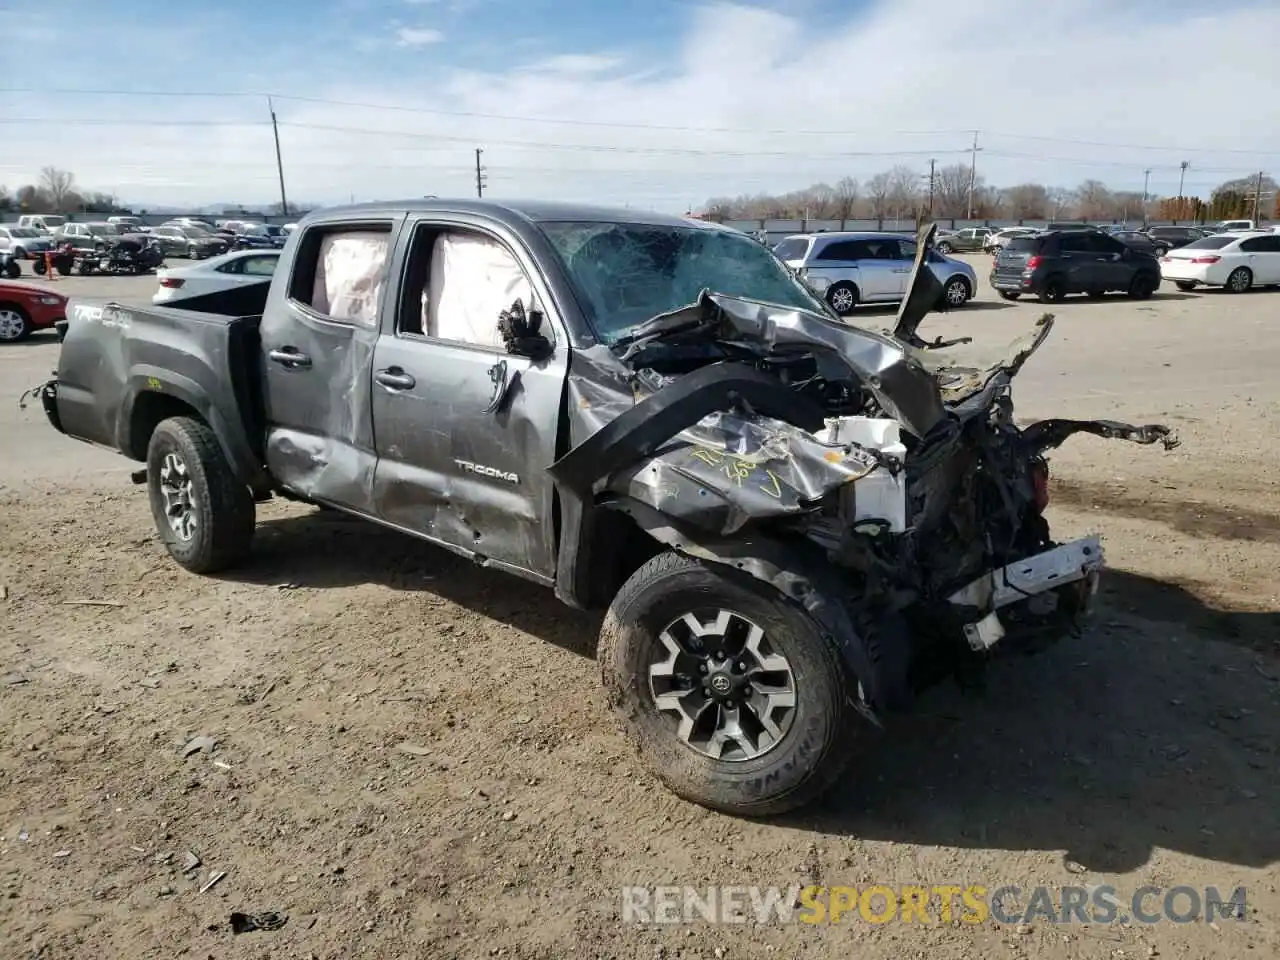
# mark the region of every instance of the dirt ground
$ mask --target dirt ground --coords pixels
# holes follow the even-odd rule
[[[1280,455],[1276,443],[1280,386],[1251,387],[1280,357],[1273,333],[1280,293],[1163,299],[1139,309],[1123,301],[1060,306],[1061,331],[1018,393],[1025,411],[1163,419],[1178,428],[1183,445],[1171,452],[1082,437],[1056,457],[1051,515],[1059,538],[1100,529],[1111,566],[1092,627],[1039,657],[999,662],[982,694],[941,686],[881,735],[866,735],[849,776],[823,804],[781,821],[747,822],[679,802],[645,774],[606,714],[593,655],[597,621],[561,608],[546,591],[356,521],[277,501],[262,506],[254,563],[218,579],[190,576],[165,557],[128,464],[59,438],[59,458],[19,471],[26,437],[50,431],[37,410],[5,414],[0,518],[0,957],[147,958],[672,957],[1049,958],[1280,956],[1276,739],[1280,714]],[[1101,926],[910,924],[632,926],[621,922],[622,885],[849,884],[1114,885],[1123,897],[1145,884],[1248,890],[1245,920]],[[5,405],[55,362],[56,345],[42,341],[0,357]],[[1038,309],[994,303],[942,323],[996,339]],[[279,911],[289,918],[281,929],[233,935],[230,913]],[[1243,349],[1221,341],[1265,329],[1272,335]],[[216,742],[184,758],[184,746],[200,735]],[[1223,375],[1220,388],[1191,370]]]

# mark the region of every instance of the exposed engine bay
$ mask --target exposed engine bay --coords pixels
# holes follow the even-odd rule
[[[958,365],[943,343],[927,344],[916,335],[919,322],[940,300],[933,274],[920,266],[935,228],[921,230],[916,271],[892,333],[876,334],[818,314],[704,292],[697,303],[643,324],[615,343],[584,352],[590,363],[570,372],[571,402],[594,429],[551,469],[562,491],[626,511],[650,533],[672,546],[739,567],[828,616],[833,631],[841,629],[833,605],[849,613],[849,627],[874,648],[891,632],[910,636],[911,659],[889,669],[901,683],[923,663],[943,671],[955,669],[958,651],[983,652],[1017,625],[1059,628],[1086,607],[1103,557],[1098,541],[1055,544],[1043,515],[1048,499],[1047,452],[1078,432],[1173,448],[1178,442],[1167,426],[1056,419],[1020,427],[1014,420],[1011,380],[1053,329],[1051,314],[986,366]]]

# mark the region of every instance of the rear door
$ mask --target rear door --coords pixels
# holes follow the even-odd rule
[[[535,260],[511,232],[486,222],[435,214],[411,217],[397,252],[396,275],[402,278],[394,307],[386,319],[374,356],[372,407],[378,454],[374,499],[382,520],[506,569],[550,584],[555,570],[554,488],[546,469],[554,462],[569,355],[568,340]],[[538,310],[543,316],[541,330],[552,342],[551,356],[537,361],[508,353],[499,331],[500,315],[518,300],[527,312]]]
[[[1077,292],[1107,289],[1107,277],[1109,273],[1101,259],[1101,251],[1092,244],[1093,235],[1083,231],[1066,231],[1058,236],[1059,260],[1068,291]]]
[[[295,248],[289,275],[272,284],[260,329],[264,371],[265,459],[276,481],[302,496],[372,514],[375,453],[370,397],[373,357],[385,295],[387,268],[393,241],[403,221],[403,213],[377,217],[321,220],[308,225]]]
[[[1280,283],[1280,235],[1253,237],[1241,242],[1240,249],[1249,256],[1248,264],[1254,275],[1254,283],[1258,285]]]

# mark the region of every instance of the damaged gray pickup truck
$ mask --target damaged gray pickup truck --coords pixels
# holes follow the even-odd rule
[[[56,376],[40,393],[55,428],[142,462],[157,530],[172,558],[193,572],[211,572],[247,561],[259,502],[278,495],[348,512],[548,586],[571,607],[606,610],[598,651],[608,699],[651,769],[680,796],[723,811],[762,816],[801,806],[834,782],[852,753],[851,734],[908,706],[917,692],[949,676],[967,677],[998,651],[1032,649],[1075,628],[1095,592],[1103,558],[1097,537],[1056,544],[1043,517],[1049,493],[1045,453],[1077,432],[1169,447],[1176,442],[1164,426],[1063,419],[1016,425],[1009,384],[1052,327],[1048,315],[990,365],[960,365],[916,331],[942,295],[924,261],[935,228],[921,228],[910,288],[890,331],[878,333],[840,321],[754,239],[714,224],[623,210],[434,200],[328,209],[301,222],[253,316],[73,303]]]

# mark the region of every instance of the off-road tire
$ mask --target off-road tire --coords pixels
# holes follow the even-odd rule
[[[829,306],[840,316],[846,316],[852,313],[860,301],[860,293],[856,285],[847,281],[841,281],[829,287],[826,293],[826,300]],[[834,301],[839,291],[846,291],[852,294],[852,303],[846,308],[842,309],[837,307]]]
[[[1239,267],[1232,271],[1225,283],[1224,288],[1228,293],[1245,293],[1253,286],[1253,273],[1246,267]]]
[[[158,534],[171,557],[180,565],[191,572],[205,574],[229,568],[243,561],[250,553],[256,517],[254,500],[248,487],[237,479],[211,428],[195,417],[174,417],[161,421],[152,433],[147,450],[148,494]],[[192,482],[191,503],[196,519],[195,531],[190,540],[182,540],[170,528],[160,487],[160,472],[165,458],[168,453],[177,453],[185,464]]]
[[[1059,303],[1065,298],[1065,287],[1061,277],[1051,277],[1046,282],[1038,295],[1039,300],[1044,303]]]
[[[598,655],[606,696],[626,735],[653,774],[682,799],[733,815],[771,816],[795,809],[817,798],[839,778],[854,751],[850,736],[860,721],[853,706],[858,683],[814,621],[798,606],[748,575],[666,551],[647,562],[629,578],[613,600],[601,630]],[[734,610],[762,627],[774,649],[788,659],[796,686],[796,713],[780,742],[754,759],[729,762],[713,759],[678,739],[674,718],[655,709],[647,670],[662,649],[657,635],[684,612],[715,607]]]

